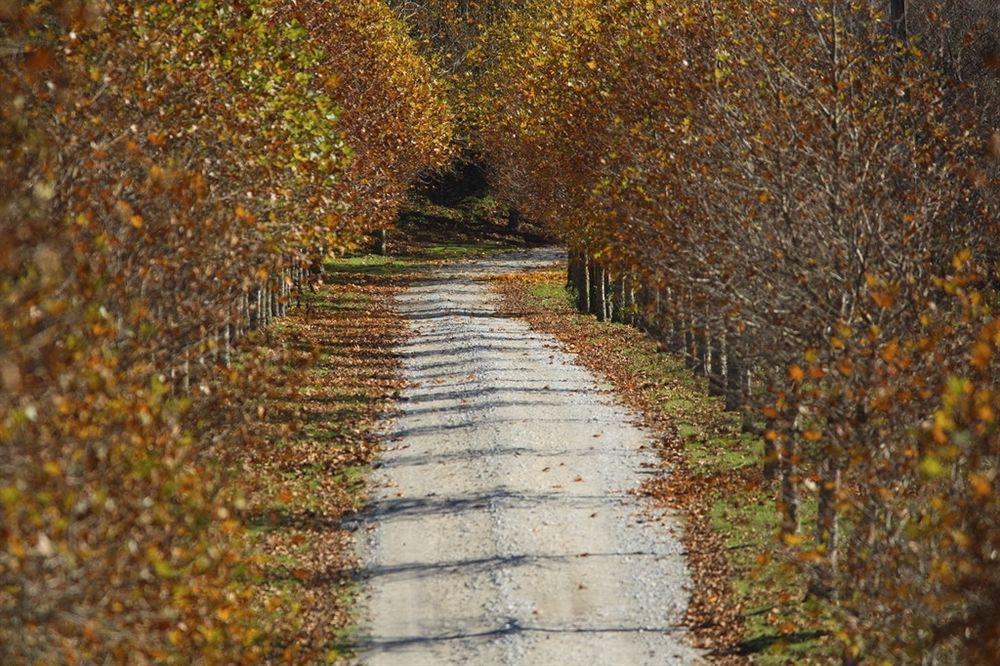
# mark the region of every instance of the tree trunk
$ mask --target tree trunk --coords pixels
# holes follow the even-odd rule
[[[689,362],[688,355],[688,339],[689,331],[685,325],[685,318],[680,312],[676,312],[670,322],[671,329],[670,348],[674,353],[682,354],[686,365]]]
[[[382,256],[386,256],[387,252],[388,233],[386,229],[381,229],[376,232],[374,248],[375,254]]]
[[[185,396],[190,395],[191,383],[190,350],[185,349],[183,355],[182,378],[182,388]]]
[[[694,369],[696,362],[696,347],[694,331],[692,327],[692,320],[685,314],[683,318],[684,354],[685,366],[690,369]]]
[[[722,362],[723,356],[723,338],[715,335],[709,335],[708,345],[709,347],[708,357],[709,365],[708,373],[709,383],[709,396],[723,396],[725,393],[725,379],[724,370]]]
[[[508,230],[515,233],[519,231],[520,227],[521,216],[519,210],[514,207],[510,207],[508,213]]]
[[[757,414],[759,409],[759,405],[755,406],[754,397],[752,393],[750,365],[744,361],[741,368],[742,393],[743,397],[743,407],[741,415],[741,428],[742,432],[755,433],[759,433],[757,426]]]
[[[663,325],[662,301],[663,301],[661,290],[657,288],[653,291],[652,320],[646,323],[648,327],[658,330],[662,330],[666,334],[666,329]]]
[[[737,349],[739,337],[733,333],[728,333],[726,339],[725,403],[726,411],[736,411],[742,408],[745,403],[745,397],[743,393],[743,367]]]
[[[593,268],[591,278],[592,295],[591,298],[591,309],[599,321],[605,321],[607,317],[606,292],[605,289],[605,271],[603,267],[596,262],[592,263]]]
[[[692,367],[693,372],[698,376],[705,376],[707,373],[707,363],[708,355],[706,330],[702,326],[698,326],[695,330],[694,335],[694,357]]]
[[[269,322],[268,286],[266,281],[261,284],[259,291],[259,297],[258,310],[259,314],[258,319],[258,327],[261,329],[265,328]]]
[[[601,321],[611,321],[614,311],[612,307],[612,302],[614,299],[614,285],[611,281],[611,271],[605,269],[601,272],[604,274],[604,319]]]
[[[612,314],[612,321],[619,323],[626,323],[625,304],[625,277],[623,275],[613,281]]]
[[[637,306],[637,298],[634,280],[627,275],[623,277],[624,291],[624,306],[625,312],[624,317],[626,322],[634,326],[640,326],[644,324],[643,319]],[[645,310],[645,303],[643,303],[643,310]],[[641,287],[640,292],[645,291]]]
[[[836,497],[839,490],[840,480],[840,470],[835,456],[831,452],[826,452],[822,463],[818,497],[816,536],[816,544],[825,550],[826,558],[826,569],[823,573],[823,578],[820,582],[824,589],[830,589],[836,574],[838,561],[839,525],[836,503]]]
[[[889,18],[893,33],[896,38],[902,41],[906,41],[908,37],[907,15],[906,0],[889,0]]]
[[[576,286],[577,308],[579,312],[585,313],[589,313],[591,309],[590,300],[590,264],[588,255],[584,253],[577,254],[578,262],[577,279]]]
[[[232,326],[229,322],[223,327],[222,334],[222,339],[221,362],[224,367],[229,367],[231,363]]]
[[[249,315],[248,321],[250,329],[255,329],[260,327],[260,318],[261,314],[260,309],[260,289],[257,287],[253,287],[248,295],[248,301],[247,308]]]
[[[781,530],[783,535],[789,535],[797,533],[799,529],[799,520],[797,489],[797,468],[796,464],[797,450],[797,445],[794,435],[787,434],[781,438],[780,456],[781,502],[782,521]]]
[[[596,316],[597,312],[597,293],[599,284],[601,284],[598,279],[599,275],[597,265],[593,257],[588,257],[588,275],[589,289],[588,312]]]
[[[521,211],[511,206],[507,213],[507,230],[512,233],[516,233],[521,230]]]

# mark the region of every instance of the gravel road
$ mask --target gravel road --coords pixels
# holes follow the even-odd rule
[[[681,623],[690,585],[677,526],[670,515],[645,513],[642,499],[628,493],[642,481],[642,462],[654,462],[654,454],[639,448],[650,439],[626,409],[614,403],[606,386],[559,349],[555,339],[531,331],[524,322],[499,315],[487,278],[491,273],[530,271],[549,265],[561,255],[551,249],[451,265],[409,289],[399,297],[399,306],[415,335],[402,347],[405,377],[413,384],[401,395],[401,416],[391,426],[391,441],[375,480],[376,490],[362,551],[367,574],[360,659],[370,666],[618,664],[632,666],[697,662],[699,653],[687,645]]]

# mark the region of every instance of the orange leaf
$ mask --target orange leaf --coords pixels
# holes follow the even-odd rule
[[[986,497],[990,495],[992,491],[992,485],[985,475],[977,473],[970,475],[969,482],[972,489],[975,494],[980,497]]]

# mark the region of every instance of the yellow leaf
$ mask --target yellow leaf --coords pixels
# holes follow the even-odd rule
[[[804,537],[800,534],[785,534],[782,538],[785,544],[791,546],[799,545],[804,542]]]
[[[961,268],[970,259],[972,254],[970,249],[964,249],[955,254],[952,260],[952,265],[956,270]]]
[[[919,466],[921,473],[927,477],[934,478],[941,476],[945,470],[939,461],[931,455],[923,459]]]

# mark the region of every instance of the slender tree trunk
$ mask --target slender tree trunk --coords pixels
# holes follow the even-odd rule
[[[579,312],[586,313],[590,312],[591,308],[590,301],[590,264],[588,255],[585,253],[578,253],[578,260],[579,264],[577,272],[577,281],[576,285],[577,295],[577,308]]]
[[[741,428],[742,432],[760,434],[757,425],[758,411],[760,406],[755,403],[754,396],[752,392],[751,373],[750,365],[746,362],[744,362],[741,369],[741,378],[742,382],[743,408],[741,414]]]
[[[593,257],[589,257],[588,264],[589,295],[588,312],[596,316],[598,312],[598,298],[597,294],[599,287],[603,284],[603,280],[599,279],[598,267],[596,262]]]
[[[260,327],[260,288],[255,286],[251,290],[247,297],[247,308],[249,316],[248,322],[250,329],[255,329]]]
[[[693,372],[699,376],[705,376],[707,372],[708,349],[706,329],[700,325],[695,328],[694,335],[694,356],[692,368]]]
[[[819,486],[816,531],[816,542],[825,552],[826,556],[825,569],[821,586],[826,589],[831,589],[837,572],[839,539],[839,522],[836,504],[836,498],[839,491],[840,479],[840,471],[836,456],[829,452],[825,452],[821,468],[821,474]]]
[[[222,334],[222,347],[221,362],[224,367],[229,367],[231,363],[232,325],[228,323],[223,327]]]
[[[267,283],[265,280],[260,286],[258,294],[259,299],[258,306],[258,327],[261,329],[266,328],[269,322],[268,289]]]
[[[671,330],[670,349],[675,353],[681,354],[684,358],[685,365],[688,365],[689,361],[688,352],[689,346],[688,342],[689,330],[686,325],[686,318],[678,309],[670,322]]]
[[[763,461],[763,476],[766,480],[771,481],[777,478],[780,457],[776,443],[771,437],[771,433],[777,432],[777,425],[774,419],[767,418],[766,423],[766,428],[764,440]]]
[[[696,350],[695,334],[692,326],[693,326],[691,317],[685,312],[683,319],[684,350],[685,364],[687,368],[691,369],[695,368],[697,355]]]
[[[605,312],[603,321],[608,321],[612,320],[613,312],[612,304],[613,298],[613,286],[611,278],[611,274],[609,270],[605,269],[602,271],[604,279],[604,296]]]
[[[251,326],[251,316],[252,318],[251,307],[250,292],[245,290],[241,292],[241,312],[243,316],[239,321],[237,335],[237,340],[241,340]]]
[[[652,310],[652,320],[646,324],[651,328],[662,331],[665,335],[667,332],[663,320],[663,297],[660,288],[656,288],[653,292],[652,299],[653,299]]]
[[[902,41],[906,41],[908,37],[907,12],[906,0],[889,0],[889,17],[892,28],[893,34],[896,38]]]
[[[781,531],[784,536],[797,533],[799,529],[799,518],[797,488],[797,464],[798,448],[795,436],[789,430],[780,438],[780,460],[779,464],[780,478],[780,501],[782,517]],[[795,414],[791,407],[786,417],[788,424],[794,423]]]
[[[190,353],[187,348],[183,353],[182,380],[182,387],[184,395],[190,394],[191,382],[191,374]]]
[[[625,302],[625,279],[624,274],[613,281],[613,289],[612,320],[618,323],[626,323]]]
[[[723,396],[725,393],[725,378],[723,365],[722,361],[723,357],[723,337],[709,334],[709,368],[708,372],[709,382],[709,396]]]
[[[293,271],[292,264],[286,261],[285,267],[283,271],[282,290],[282,297],[281,306],[282,316],[287,316],[291,302],[292,290],[294,282],[293,277]]]
[[[279,318],[285,316],[286,312],[285,308],[286,302],[287,285],[286,282],[286,269],[284,266],[278,276],[277,301],[277,315]]]
[[[624,288],[624,297],[625,321],[634,326],[640,326],[644,324],[643,320],[644,316],[639,313],[640,307],[637,307],[637,298],[635,282],[627,273],[623,278]],[[644,313],[647,304],[644,301],[641,305]],[[646,291],[642,288],[640,288],[640,295]]]
[[[591,304],[593,312],[599,321],[606,321],[607,317],[607,310],[605,285],[606,279],[605,275],[606,271],[600,264],[593,262],[594,269],[592,276],[592,292]]]
[[[738,336],[730,331],[726,338],[725,409],[732,412],[741,409],[746,401],[743,392],[742,364],[738,351]]]

